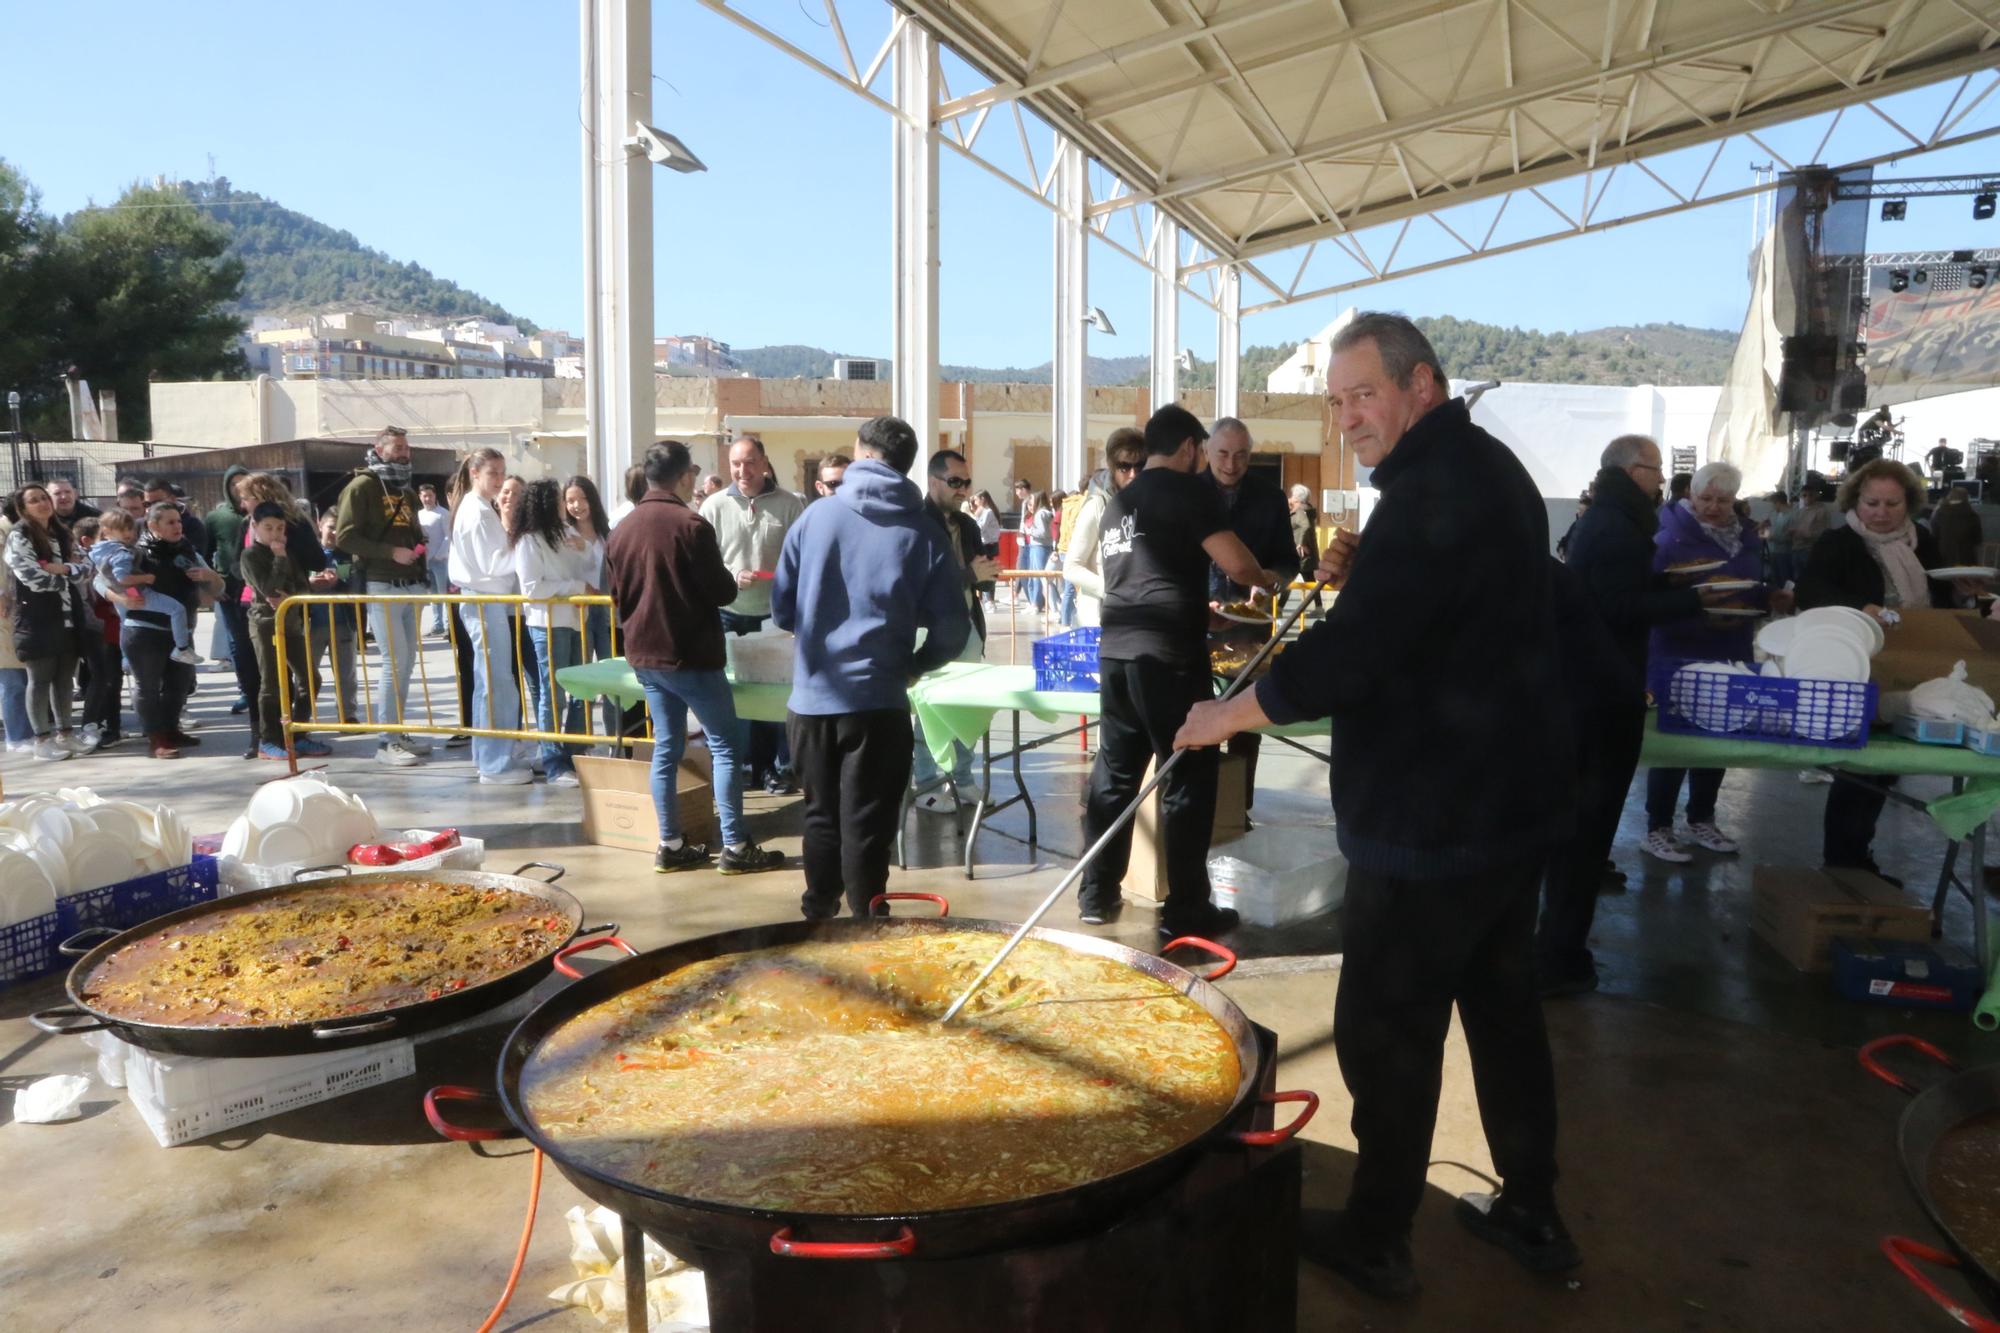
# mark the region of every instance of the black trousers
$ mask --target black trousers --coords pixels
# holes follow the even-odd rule
[[[275,618],[252,616],[247,619],[257,660],[260,689],[254,701],[253,730],[258,742],[282,748],[286,745],[280,706],[281,674],[278,669],[275,636]],[[310,697],[312,681],[306,658],[303,634],[296,619],[290,621],[285,647],[286,658],[284,675],[289,676],[291,684],[291,716],[294,721],[306,721],[312,716]]]
[[[1552,1061],[1537,990],[1532,948],[1536,895],[1544,860],[1537,856],[1459,879],[1411,880],[1350,868],[1343,912],[1344,958],[1337,990],[1334,1037],[1339,1066],[1353,1102],[1351,1125],[1359,1153],[1347,1208],[1359,1235],[1387,1241],[1406,1239],[1425,1187],[1440,1090],[1443,1049],[1456,1003],[1470,1053],[1478,1105],[1493,1160],[1509,1196],[1530,1207],[1554,1206],[1556,1114]]]
[[[1172,740],[1194,703],[1213,698],[1214,688],[1208,665],[1175,666],[1155,661],[1100,660],[1101,710],[1099,740],[1086,794],[1085,844],[1092,847],[1142,789],[1148,760],[1164,763],[1173,752]],[[1215,749],[1189,750],[1160,784],[1161,824],[1168,891],[1160,920],[1165,927],[1197,923],[1207,914],[1210,890],[1206,866],[1213,824],[1219,759]],[[1130,858],[1132,825],[1127,823],[1086,871],[1078,893],[1082,907],[1117,905]]]
[[[1823,817],[1823,863],[1832,866],[1856,867],[1868,864],[1872,859],[1872,841],[1880,815],[1887,801],[1887,792],[1895,783],[1894,775],[1855,775],[1859,779],[1839,777],[1829,786]]]
[[[1596,725],[1578,727],[1579,770],[1575,795],[1575,831],[1571,839],[1551,850],[1536,949],[1545,978],[1556,978],[1584,972],[1594,965],[1587,941],[1594,916],[1599,884],[1636,770],[1645,728],[1646,712],[1643,701],[1634,701],[1631,707],[1599,716]]]
[[[192,667],[172,660],[170,654],[174,648],[173,635],[164,631],[127,629],[122,640],[126,660],[134,676],[134,705],[143,731],[151,736],[177,731],[182,710],[195,685],[195,674]]]
[[[226,621],[230,637],[230,651],[234,672],[241,694],[254,708],[260,692],[260,679],[253,634],[248,622],[248,608],[241,599],[245,584],[238,578],[232,577],[225,580],[223,597],[216,603],[215,612]]]
[[[854,915],[865,916],[870,898],[886,890],[889,866],[912,766],[913,728],[909,711],[898,709],[819,716],[789,714],[787,727],[796,774],[804,792],[803,858],[806,886],[801,905],[806,916],[815,918],[837,915],[843,896]]]
[[[120,730],[119,716],[123,677],[119,649],[106,642],[101,633],[87,632],[83,637],[82,659],[88,671],[83,698],[82,725],[98,725],[105,734],[116,735]]]
[[[454,667],[459,704],[460,727],[470,729],[473,724],[474,675],[475,667],[473,649],[466,628],[467,604],[453,603],[449,608],[454,620],[453,634]]]

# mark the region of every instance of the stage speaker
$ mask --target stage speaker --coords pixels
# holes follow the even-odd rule
[[[1832,412],[1836,406],[1835,396],[1839,374],[1839,338],[1826,334],[1803,334],[1784,337],[1778,395],[1778,410],[1792,412]]]

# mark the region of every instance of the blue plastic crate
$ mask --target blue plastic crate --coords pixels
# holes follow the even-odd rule
[[[1725,736],[1738,739],[1822,748],[1859,749],[1865,746],[1877,707],[1878,691],[1873,683],[1683,670],[1692,665],[1712,665],[1668,658],[1652,664],[1649,684],[1657,706],[1659,731],[1670,733]],[[1755,664],[1741,663],[1745,667],[1755,672]]]
[[[84,928],[100,926],[123,930],[175,910],[213,900],[217,895],[217,861],[211,856],[196,853],[190,865],[157,872],[57,899],[61,938],[65,939]]]
[[[1096,692],[1100,689],[1099,668],[1099,645],[1101,632],[1098,627],[1080,627],[1038,639],[1032,646],[1036,690],[1047,692]]]
[[[67,962],[57,952],[56,946],[63,936],[58,912],[51,912],[0,928],[0,988],[60,970]]]
[[[1964,734],[1963,745],[1979,753],[1992,756],[2000,756],[2000,730],[1980,730],[1967,727]]]

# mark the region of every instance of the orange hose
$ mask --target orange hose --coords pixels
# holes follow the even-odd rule
[[[528,1206],[523,1228],[511,1270],[501,1297],[476,1333],[491,1333],[501,1318],[514,1294],[523,1270],[534,1225],[542,1179],[544,1154],[535,1148]]]

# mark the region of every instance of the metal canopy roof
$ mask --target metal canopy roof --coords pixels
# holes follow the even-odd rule
[[[1346,233],[1859,103],[1888,120],[1874,98],[2000,65],[2000,5],[1975,0],[1393,0],[894,0],[983,73],[992,85],[945,101],[938,118],[965,126],[1010,102],[1023,103],[1117,174],[1127,191],[1090,204],[1092,215],[1153,203],[1175,219],[1220,261],[1241,261]],[[1910,131],[1889,121],[1917,150],[1937,142],[1950,127]]]

